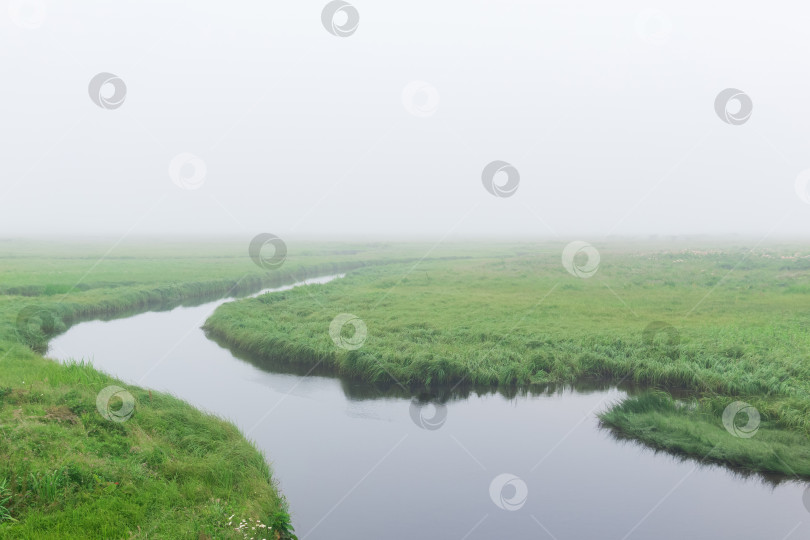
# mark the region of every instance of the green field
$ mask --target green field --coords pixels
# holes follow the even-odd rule
[[[664,250],[644,245],[600,246],[601,263],[593,276],[586,279],[569,274],[560,262],[564,244],[516,247],[511,254],[363,268],[336,282],[225,304],[206,322],[207,332],[221,343],[280,366],[294,364],[324,367],[344,376],[412,388],[472,385],[503,388],[594,379],[629,382],[698,399],[690,407],[668,397],[637,395],[603,413],[602,422],[617,432],[655,447],[765,473],[810,476],[810,336],[810,251],[793,246],[735,247]],[[748,403],[759,411],[761,422],[754,438],[735,437],[722,423],[723,411],[736,400]],[[344,312],[363,320],[367,334],[360,348],[340,348],[329,334],[330,322]],[[351,344],[355,326],[345,324],[342,338]],[[744,413],[733,416],[733,426],[742,427],[749,419]]]
[[[564,243],[476,244],[293,244],[282,268],[268,271],[257,267],[247,255],[247,240],[198,243],[167,241],[61,243],[0,241],[0,537],[244,538],[232,528],[245,518],[286,529],[287,508],[274,483],[267,459],[229,423],[201,412],[170,396],[123,384],[85,364],[61,365],[40,356],[50,338],[78,321],[193,303],[318,275],[347,272],[340,280],[223,304],[205,324],[210,337],[277,370],[325,370],[353,380],[374,382],[401,396],[427,387],[451,391],[499,389],[507,394],[528,386],[594,380],[637,385],[645,389],[602,413],[602,421],[617,437],[750,471],[810,477],[810,359],[810,248],[799,246],[688,246],[684,244],[597,244],[601,258],[597,272],[587,280],[570,274],[560,263]],[[127,388],[137,405],[126,422],[109,421],[96,411],[96,395],[110,384]],[[749,402],[761,415],[757,433],[749,438],[734,437],[722,424],[723,410],[735,401]],[[355,343],[351,324],[330,336],[330,323],[346,312],[364,322],[368,336],[354,348],[339,348],[337,343]],[[747,417],[741,413],[733,425],[745,424]]]
[[[171,396],[123,384],[85,364],[62,365],[41,357],[49,338],[81,320],[121,316],[148,309],[166,309],[305,278],[393,260],[413,258],[424,253],[424,246],[396,250],[384,245],[340,246],[306,245],[304,250],[291,248],[286,263],[271,273],[254,265],[246,250],[250,239],[201,244],[180,241],[96,242],[0,242],[0,505],[0,538],[244,538],[233,530],[242,519],[258,520],[283,532],[289,519],[283,497],[277,492],[266,458],[232,424],[201,412]],[[119,423],[103,418],[96,409],[98,392],[111,384],[127,388],[137,405],[131,418]],[[120,398],[113,398],[111,408],[121,406]]]

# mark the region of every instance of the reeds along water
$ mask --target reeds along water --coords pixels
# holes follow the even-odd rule
[[[77,286],[74,292],[91,291],[91,295],[79,303],[73,295],[45,295],[45,287],[28,287],[25,292],[33,298],[24,302],[18,302],[21,306],[17,313],[13,334],[17,340],[40,353],[46,353],[49,339],[66,331],[71,326],[83,321],[97,319],[108,320],[130,316],[145,311],[165,311],[180,306],[194,306],[226,297],[240,297],[249,295],[265,288],[281,286],[324,274],[343,272],[389,261],[362,261],[327,263],[299,267],[288,273],[282,270],[260,274],[248,275],[237,280],[228,279],[181,283],[151,288],[147,286],[118,286],[106,288],[102,286]],[[7,295],[13,295],[17,288],[4,291]]]

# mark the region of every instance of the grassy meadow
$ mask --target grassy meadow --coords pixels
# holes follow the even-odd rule
[[[49,338],[81,320],[122,316],[147,309],[164,309],[247,292],[311,276],[327,274],[394,260],[414,259],[427,249],[421,245],[409,251],[380,245],[292,247],[282,268],[269,272],[254,265],[247,253],[248,239],[204,244],[175,241],[101,242],[58,242],[0,241],[0,500],[0,538],[245,538],[244,534],[234,530],[242,519],[272,527],[286,539],[289,522],[286,504],[275,485],[267,460],[231,423],[204,413],[173,397],[122,383],[84,363],[63,365],[42,357]],[[96,399],[100,391],[111,384],[123,387],[134,397],[135,413],[125,422],[110,421],[97,412]],[[119,398],[112,398],[113,411],[123,404]]]
[[[587,279],[570,274],[560,262],[564,244],[544,244],[502,255],[492,254],[460,260],[431,260],[358,269],[337,282],[223,304],[205,324],[206,331],[219,342],[279,365],[320,366],[347,377],[398,385],[415,391],[423,387],[478,385],[503,388],[594,379],[633,383],[666,393],[635,396],[608,409],[600,419],[616,432],[654,447],[764,473],[810,477],[810,335],[810,249],[791,246],[696,248],[634,245],[598,246],[601,258],[597,272]],[[755,438],[738,438],[722,425],[723,410],[736,400],[751,404],[762,416]],[[359,347],[341,347],[338,343],[356,344],[354,325],[344,324],[337,342],[330,333],[330,323],[343,312],[362,320],[367,332]],[[689,407],[669,394],[696,398]],[[732,421],[745,424],[748,417],[739,413]]]
[[[810,477],[810,336],[810,249],[805,247],[725,245],[721,248],[680,244],[597,244],[601,258],[597,272],[587,280],[570,274],[560,262],[564,243],[478,244],[308,244],[292,247],[282,267],[268,271],[254,265],[247,253],[247,241],[178,242],[0,242],[0,537],[41,538],[245,538],[236,528],[243,519],[270,526],[289,538],[287,505],[276,487],[267,460],[231,423],[202,412],[171,396],[122,383],[84,363],[60,364],[43,357],[49,339],[81,320],[118,317],[145,310],[169,309],[318,275],[346,272],[341,280],[223,304],[204,325],[210,337],[275,369],[328,371],[354,381],[377,383],[399,396],[430,389],[496,388],[508,393],[532,385],[597,381],[642,385],[646,390],[607,408],[600,419],[617,437],[749,471]],[[96,395],[110,384],[124,387],[135,399],[134,415],[124,422],[109,421],[96,410]],[[735,400],[750,403],[762,416],[754,437],[733,437],[721,422],[724,409]],[[358,342],[350,323],[329,334],[335,318],[348,312],[364,323],[368,335]]]

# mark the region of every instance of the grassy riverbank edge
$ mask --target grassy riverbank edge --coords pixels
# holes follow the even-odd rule
[[[800,433],[779,427],[767,419],[761,422],[752,433],[743,433],[743,437],[732,435],[717,419],[722,416],[728,399],[714,397],[701,400],[677,400],[664,391],[658,390],[630,397],[599,414],[600,423],[610,430],[617,439],[638,442],[655,451],[663,451],[679,457],[691,459],[700,464],[713,464],[725,466],[745,477],[755,472],[768,482],[776,484],[784,480],[810,478],[810,449],[807,437]]]
[[[689,392],[688,384],[699,380],[672,379],[671,387],[652,377],[632,377],[632,373],[612,374],[602,369],[584,371],[574,378],[544,375],[501,381],[490,376],[468,371],[451,363],[441,363],[414,371],[404,371],[391,364],[376,362],[367,355],[329,353],[282,341],[246,342],[243,338],[235,338],[210,318],[204,327],[208,336],[237,354],[244,354],[266,366],[296,367],[297,372],[317,370],[321,373],[399,389],[402,382],[410,393],[442,394],[453,388],[458,394],[469,387],[478,391],[499,391],[507,395],[517,394],[521,388],[574,384],[597,379],[607,384],[631,380],[635,385],[648,389],[643,395],[629,397],[597,413],[602,426],[609,429],[617,439],[637,442],[653,449],[706,464],[724,465],[741,474],[760,473],[768,482],[775,483],[792,478],[810,479],[810,448],[807,436],[790,428],[778,406],[778,400],[768,400],[755,396],[727,396],[694,390],[695,400],[686,406],[666,391],[674,391],[679,395]],[[724,428],[721,420],[724,408],[737,399],[746,399],[763,411],[772,413],[758,427],[755,439],[739,438]],[[804,404],[788,403],[791,412],[797,412]]]
[[[389,261],[366,260],[302,265],[290,271],[247,275],[239,279],[224,279],[104,290],[79,300],[56,295],[21,297],[5,306],[0,343],[0,424],[3,434],[0,445],[0,537],[75,538],[103,537],[244,538],[244,528],[257,527],[275,538],[294,538],[285,499],[279,493],[264,455],[227,420],[203,412],[172,396],[123,383],[83,362],[60,364],[42,356],[50,339],[80,321],[98,318],[112,318],[153,309],[166,309],[240,294]],[[102,418],[96,400],[101,390],[113,386],[124,389],[134,404],[134,415],[121,423]],[[116,411],[123,403],[117,396],[108,405]]]
[[[774,352],[765,357],[755,346],[767,350],[768,344],[743,325],[724,324],[702,330],[697,319],[676,347],[667,340],[648,343],[643,333],[602,309],[602,297],[616,300],[612,293],[577,281],[564,292],[574,310],[593,320],[605,321],[604,326],[573,332],[553,328],[565,315],[544,315],[536,321],[517,321],[526,327],[544,329],[521,337],[511,322],[502,322],[499,316],[509,312],[510,304],[500,312],[492,300],[516,295],[531,296],[524,290],[487,291],[480,278],[495,268],[509,268],[509,264],[475,261],[468,277],[461,268],[423,264],[423,273],[404,280],[408,268],[365,269],[353,272],[341,281],[307,290],[238,301],[219,307],[203,326],[209,336],[221,344],[266,365],[300,370],[312,369],[374,384],[400,385],[414,392],[472,385],[507,390],[527,385],[570,384],[585,380],[627,382],[649,388],[649,395],[633,396],[599,413],[602,425],[620,437],[704,463],[724,464],[736,470],[790,478],[810,478],[809,400],[806,391],[805,367],[790,348],[778,362]],[[329,335],[330,319],[342,311],[368,321],[368,339],[357,350],[336,347]],[[723,424],[727,406],[742,401],[762,414],[754,437],[740,436],[741,431]],[[512,276],[542,276],[535,292],[538,298],[556,286],[548,265],[533,273],[515,261]],[[787,302],[801,302],[803,291],[792,289],[772,297],[777,311]],[[671,395],[695,397],[689,409],[683,408]],[[749,419],[743,412],[732,418],[734,426]],[[797,335],[765,327],[768,335]],[[567,306],[557,299],[551,309],[562,312]],[[486,313],[487,318],[480,322],[468,315]],[[706,293],[694,286],[691,293],[699,298]],[[467,300],[480,292],[483,302]],[[506,330],[501,334],[495,330],[500,323]],[[456,288],[469,281],[473,288]],[[662,390],[668,399],[659,399]],[[506,278],[493,287],[501,287]]]

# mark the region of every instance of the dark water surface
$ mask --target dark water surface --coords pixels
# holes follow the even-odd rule
[[[596,413],[626,395],[624,390],[600,385],[523,393],[513,396],[471,393],[451,398],[441,405],[424,405],[399,392],[388,392],[330,377],[280,373],[239,358],[207,338],[199,326],[226,299],[191,307],[181,307],[165,312],[148,312],[117,320],[82,322],[53,340],[48,355],[59,360],[88,358],[98,368],[125,381],[174,394],[200,408],[231,419],[266,453],[289,504],[300,539],[543,539],[713,539],[717,538],[790,540],[810,537],[810,516],[802,501],[805,484],[789,481],[774,487],[756,477],[744,478],[722,467],[699,465],[617,440],[598,426]],[[327,282],[334,275],[302,283]]]

